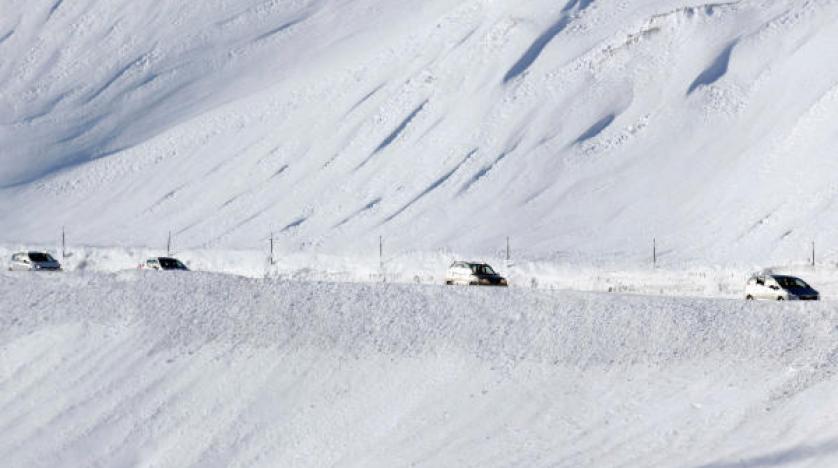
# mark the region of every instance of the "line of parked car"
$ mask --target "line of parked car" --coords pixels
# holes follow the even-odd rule
[[[794,300],[820,300],[820,293],[800,278],[788,275],[758,274],[751,277],[745,285],[745,300],[775,300],[779,301]],[[485,286],[496,286],[505,287],[509,285],[508,280],[499,274],[489,264],[478,262],[455,261],[448,268],[444,281],[446,285]],[[35,251],[13,253],[8,270],[13,271],[62,271],[61,263],[47,252]],[[189,271],[188,267],[175,257],[152,257],[137,266],[143,270],[174,271]]]
[[[8,268],[9,271],[61,271],[62,267],[59,261],[46,252],[34,251],[19,252],[12,255],[10,264]],[[144,262],[138,265],[138,269],[149,270],[189,271],[188,267],[178,259],[171,257],[151,257]]]

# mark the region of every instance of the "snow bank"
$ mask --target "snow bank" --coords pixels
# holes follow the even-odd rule
[[[195,271],[231,274],[253,278],[272,278],[277,280],[381,283],[443,284],[446,269],[453,261],[467,259],[487,262],[509,279],[513,288],[588,291],[665,296],[729,298],[743,298],[745,281],[754,273],[764,271],[801,276],[819,290],[826,300],[838,298],[838,266],[829,262],[818,263],[815,268],[801,263],[769,266],[747,265],[706,266],[672,265],[655,268],[648,264],[607,264],[597,265],[568,263],[561,260],[515,259],[508,261],[500,255],[471,257],[449,251],[425,252],[386,252],[382,260],[377,251],[362,255],[341,255],[318,253],[314,251],[289,251],[277,248],[274,255],[274,264],[270,264],[267,250],[177,249],[173,254]],[[32,249],[49,251],[60,260],[65,271],[111,273],[134,269],[147,258],[167,254],[163,248],[70,246],[62,259],[60,248],[46,246],[0,245],[0,269],[5,270],[13,252]]]
[[[838,317],[830,304],[783,304],[508,289],[481,289],[415,285],[315,283],[242,278],[224,275],[130,272],[111,274],[0,274],[0,456],[9,466],[624,466],[751,466],[786,463],[792,466],[831,466],[838,462],[835,415]]]

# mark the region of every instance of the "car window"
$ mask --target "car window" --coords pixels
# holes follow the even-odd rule
[[[186,268],[180,261],[174,258],[162,258],[162,256],[159,260],[162,268],[168,270],[172,269],[181,270],[185,270]]]
[[[49,262],[54,260],[52,258],[48,253],[34,252],[29,252],[28,256],[31,261],[36,262]]]
[[[778,284],[785,289],[806,288],[809,286],[805,282],[798,278],[794,277],[785,276],[775,277]]]
[[[471,269],[474,274],[491,275],[495,274],[494,270],[489,265],[485,264],[472,264]]]
[[[765,283],[764,279],[763,277],[760,277],[756,278],[756,284],[760,285],[764,285]]]

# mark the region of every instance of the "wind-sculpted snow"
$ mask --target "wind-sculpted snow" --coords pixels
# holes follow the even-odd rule
[[[540,291],[376,284],[307,283],[239,278],[221,275],[123,272],[115,275],[58,275],[0,274],[0,457],[8,466],[407,466],[757,466],[781,462],[828,467],[838,462],[834,417],[838,332],[838,318],[831,304],[781,304]]]
[[[259,0],[187,3],[177,0],[148,2],[36,0],[4,4],[0,22],[0,236],[3,244],[55,243],[62,225],[83,245],[154,246],[171,231],[180,247],[260,250],[272,231],[285,250],[357,255],[373,251],[380,235],[394,251],[458,251],[477,257],[495,254],[509,236],[517,252],[536,259],[559,256],[587,266],[606,258],[645,264],[652,237],[660,240],[663,265],[788,264],[806,259],[812,240],[823,246],[824,261],[838,261],[834,184],[838,73],[834,52],[838,37],[836,1],[748,0],[730,2],[543,0],[528,1],[426,0],[420,8],[389,0],[264,2]]]
[[[689,88],[687,94],[691,94],[700,87],[709,85],[721,79],[728,70],[731,55],[736,45],[737,40],[724,48],[724,49],[709,67],[699,75]]]

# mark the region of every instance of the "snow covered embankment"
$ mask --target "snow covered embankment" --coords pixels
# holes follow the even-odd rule
[[[777,304],[519,290],[447,288],[441,286],[304,283],[259,280],[208,274],[173,275],[130,272],[113,275],[0,275],[0,458],[9,466],[401,466],[749,466],[772,464],[834,466],[838,461],[835,383],[838,313],[828,304]]]

